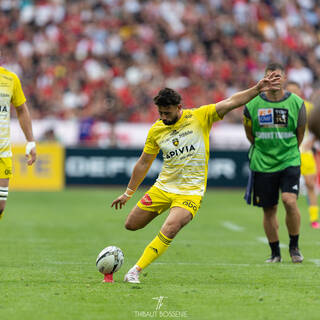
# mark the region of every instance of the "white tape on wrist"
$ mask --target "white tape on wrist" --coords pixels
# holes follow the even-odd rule
[[[133,195],[130,195],[125,192],[124,195],[129,198],[133,197],[131,196]]]
[[[135,190],[133,190],[128,187],[127,188],[124,194],[128,197],[132,197],[135,192]]]
[[[32,149],[36,147],[36,143],[33,141],[29,142],[26,144],[26,155],[29,155]]]

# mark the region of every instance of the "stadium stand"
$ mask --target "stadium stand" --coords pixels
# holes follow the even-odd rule
[[[306,98],[310,98],[319,81],[320,69],[320,46],[318,41],[320,25],[320,10],[319,1],[311,0],[281,1],[235,0],[197,0],[191,1],[165,0],[142,1],[134,0],[54,0],[50,1],[14,0],[3,0],[0,4],[0,28],[1,64],[20,76],[29,104],[33,119],[62,119],[79,121],[81,130],[80,139],[91,139],[86,130],[99,120],[113,124],[121,122],[148,123],[158,118],[156,108],[152,107],[152,98],[161,87],[167,86],[181,91],[185,107],[195,107],[211,101],[216,102],[225,98],[236,91],[249,86],[262,77],[266,63],[271,60],[276,60],[287,66],[288,78],[301,84]],[[232,113],[225,119],[231,123],[240,123],[242,110]]]

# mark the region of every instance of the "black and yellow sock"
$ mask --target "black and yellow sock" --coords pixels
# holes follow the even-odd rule
[[[142,255],[136,264],[137,265],[142,269],[144,269],[166,251],[173,239],[171,239],[167,237],[160,231],[158,235],[152,240],[145,249]]]
[[[309,210],[310,222],[314,222],[318,220],[318,215],[319,207],[317,206],[309,206]]]

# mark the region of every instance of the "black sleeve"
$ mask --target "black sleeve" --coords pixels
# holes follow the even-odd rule
[[[300,109],[298,117],[297,125],[298,127],[301,126],[305,126],[307,121],[306,112],[306,108],[304,103],[303,103]]]
[[[246,118],[251,119],[251,116],[247,107],[246,105],[243,112],[243,114]]]

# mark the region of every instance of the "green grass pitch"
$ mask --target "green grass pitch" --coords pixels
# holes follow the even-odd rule
[[[167,214],[160,216],[144,229],[134,232],[125,230],[123,224],[128,212],[142,194],[143,190],[135,195],[122,211],[116,211],[110,208],[110,203],[124,189],[70,189],[55,193],[35,193],[11,192],[4,218],[0,222],[0,320],[69,319],[83,320],[96,319],[197,319],[319,319],[320,305],[320,231],[309,228],[307,206],[303,196],[299,200],[302,216],[302,225],[300,246],[305,257],[303,264],[295,265],[291,263],[288,252],[288,237],[285,226],[283,206],[279,206],[280,235],[283,246],[282,251],[283,263],[269,266],[263,262],[269,256],[269,248],[264,242],[261,209],[247,206],[242,198],[244,190],[208,190],[200,210],[194,220],[182,230],[166,253],[144,271],[139,286],[122,282],[124,274],[136,261],[146,246],[157,234]],[[103,276],[96,270],[95,262],[98,252],[108,245],[120,246],[126,256],[123,267],[114,275],[115,283],[111,284],[101,283]],[[164,297],[160,306],[156,297]]]

